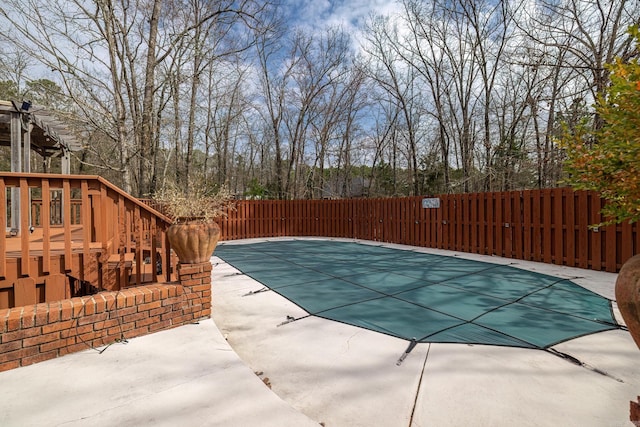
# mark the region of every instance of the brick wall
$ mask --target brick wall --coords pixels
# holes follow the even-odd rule
[[[91,296],[79,297],[61,301],[0,310],[0,372],[91,348],[98,348],[115,342],[190,323],[211,317],[211,264],[207,262],[199,264],[179,264],[177,270],[179,281],[166,284],[155,284],[111,292],[102,292]]]

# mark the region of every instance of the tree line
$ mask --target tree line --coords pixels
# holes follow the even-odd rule
[[[474,0],[400,0],[393,15],[370,15],[357,35],[335,26],[319,30],[289,26],[279,5],[256,0],[6,0],[0,8],[0,23],[11,31],[0,32],[0,98],[25,98],[56,110],[85,143],[84,151],[75,154],[73,172],[100,174],[136,196],[146,197],[169,181],[186,186],[203,181],[214,187],[225,184],[237,195],[266,198],[306,198],[408,195],[553,187],[562,182],[564,153],[556,141],[565,130],[587,124],[596,130],[604,124],[593,104],[606,95],[611,81],[606,64],[638,58],[639,53],[628,31],[640,18],[640,0],[539,0],[534,2]]]

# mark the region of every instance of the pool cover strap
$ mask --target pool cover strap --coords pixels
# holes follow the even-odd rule
[[[413,349],[414,349],[417,344],[417,340],[414,338],[412,338],[409,345],[405,351],[400,357],[396,363],[397,366],[400,366],[402,363]]]

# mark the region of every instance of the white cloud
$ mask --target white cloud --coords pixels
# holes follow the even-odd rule
[[[314,30],[320,30],[329,26],[340,26],[347,32],[353,35],[361,31],[364,23],[371,14],[389,15],[399,11],[401,7],[398,2],[386,0],[287,0],[283,3],[292,24]]]

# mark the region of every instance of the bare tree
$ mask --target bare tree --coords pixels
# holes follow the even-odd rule
[[[364,48],[370,59],[366,67],[369,77],[373,79],[380,88],[388,94],[394,105],[396,112],[392,115],[393,131],[386,134],[390,137],[396,138],[402,135],[406,141],[407,153],[407,164],[410,176],[412,194],[420,194],[421,188],[419,179],[418,154],[418,130],[422,108],[420,90],[416,85],[415,69],[399,51],[399,35],[389,19],[377,16],[370,21],[367,30],[367,44]]]
[[[204,54],[203,46],[213,40],[215,46],[226,46],[232,51],[247,49],[252,43],[238,34],[238,27],[257,29],[261,27],[261,15],[268,10],[269,3],[246,0],[238,2],[230,0],[214,3],[194,0],[187,3],[168,0],[95,0],[88,2],[77,0],[7,0],[0,9],[0,18],[21,37],[1,36],[21,51],[28,52],[62,81],[65,91],[89,125],[96,127],[117,146],[116,162],[104,156],[100,162],[102,167],[115,169],[122,175],[121,183],[126,190],[141,195],[148,194],[154,181],[155,147],[160,124],[158,120],[158,95],[170,80],[158,78],[158,68],[176,53],[175,48],[188,46],[192,61],[188,66],[191,72],[174,72],[191,78],[188,115],[186,169],[187,183],[195,120],[194,93],[202,69],[209,65]],[[212,58],[224,56],[228,51],[216,50]],[[182,20],[179,11],[187,10],[188,16]],[[175,60],[174,65],[184,65]],[[221,43],[224,38],[230,42]],[[178,94],[171,91],[163,93]]]
[[[521,23],[520,27],[532,41],[548,48],[553,48],[562,53],[562,63],[555,66],[568,68],[573,72],[576,82],[574,89],[574,98],[586,99],[587,104],[592,104],[597,97],[604,95],[609,84],[609,72],[605,66],[617,57],[626,60],[638,55],[634,48],[631,37],[627,33],[628,26],[640,24],[640,2],[636,0],[615,1],[605,0],[573,0],[551,1],[544,0],[537,3],[538,7],[531,9],[522,8],[521,13],[527,19],[520,19]],[[594,128],[601,128],[602,122],[596,115],[593,122]]]

